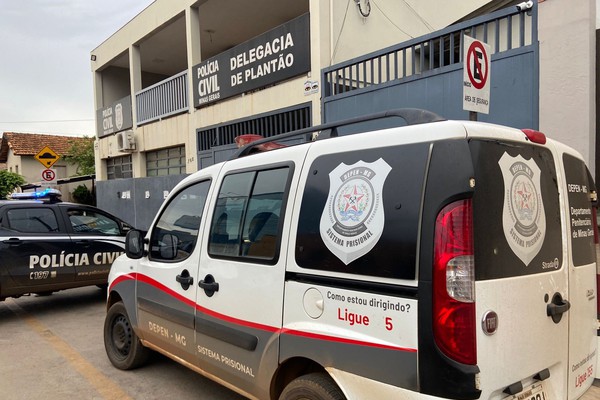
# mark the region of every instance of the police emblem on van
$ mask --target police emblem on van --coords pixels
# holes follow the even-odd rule
[[[321,237],[328,249],[346,265],[366,254],[374,247],[380,238],[383,231],[385,219],[382,196],[383,186],[391,168],[382,158],[372,163],[360,161],[352,165],[340,164],[329,174],[330,185],[328,199],[320,220],[320,231]]]
[[[540,178],[541,171],[533,159],[527,161],[520,155],[512,157],[505,152],[498,162],[503,176],[505,192],[503,212],[503,230],[508,244],[517,257],[527,266],[539,252],[543,244],[546,231],[546,221],[543,200],[541,195]]]

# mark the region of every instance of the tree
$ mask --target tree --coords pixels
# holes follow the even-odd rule
[[[94,144],[94,140],[84,135],[83,140],[71,141],[69,142],[70,146],[68,152],[64,157],[67,162],[77,165],[76,175],[90,175],[95,174],[95,163]]]
[[[8,195],[12,193],[14,189],[25,183],[25,179],[21,175],[11,172],[7,170],[0,170],[0,199],[6,199]]]

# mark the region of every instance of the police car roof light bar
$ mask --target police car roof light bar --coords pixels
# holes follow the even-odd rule
[[[39,192],[12,193],[11,198],[17,200],[43,200],[51,202],[61,202],[60,198],[62,194],[58,189],[48,188],[43,191]]]
[[[259,145],[296,136],[340,127],[358,123],[380,119],[384,118],[397,117],[404,119],[407,125],[413,125],[434,122],[444,121],[445,118],[427,110],[412,108],[405,108],[401,109],[397,109],[360,116],[352,118],[323,124],[280,134],[270,137],[253,141],[240,148],[230,159],[240,158],[250,154],[252,149]]]

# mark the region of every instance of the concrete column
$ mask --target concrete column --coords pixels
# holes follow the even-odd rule
[[[185,11],[186,27],[186,39],[188,67],[188,83],[189,127],[188,138],[185,145],[186,151],[186,172],[191,173],[199,169],[197,157],[198,149],[198,145],[196,137],[196,128],[200,126],[200,113],[194,108],[194,98],[196,89],[193,84],[193,66],[198,64],[202,61],[201,50],[200,32],[199,9],[194,7],[187,7]]]
[[[539,103],[540,107],[540,130],[550,137],[563,142],[579,151],[588,165],[591,172],[595,173],[596,155],[595,149],[596,143],[595,71],[596,65],[595,54],[596,50],[595,35],[596,11],[595,1],[587,0],[573,0],[569,1],[547,0],[539,3],[540,80]]]
[[[129,47],[130,83],[130,87],[132,106],[133,129],[136,140],[137,151],[132,154],[132,159],[133,177],[137,178],[146,176],[145,159],[145,153],[141,151],[143,141],[140,136],[144,130],[137,130],[137,111],[135,94],[142,89],[142,76],[141,56],[139,46],[132,45]]]

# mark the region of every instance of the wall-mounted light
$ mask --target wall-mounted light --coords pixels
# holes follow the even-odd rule
[[[91,57],[91,61],[96,61],[96,55],[92,54]]]

